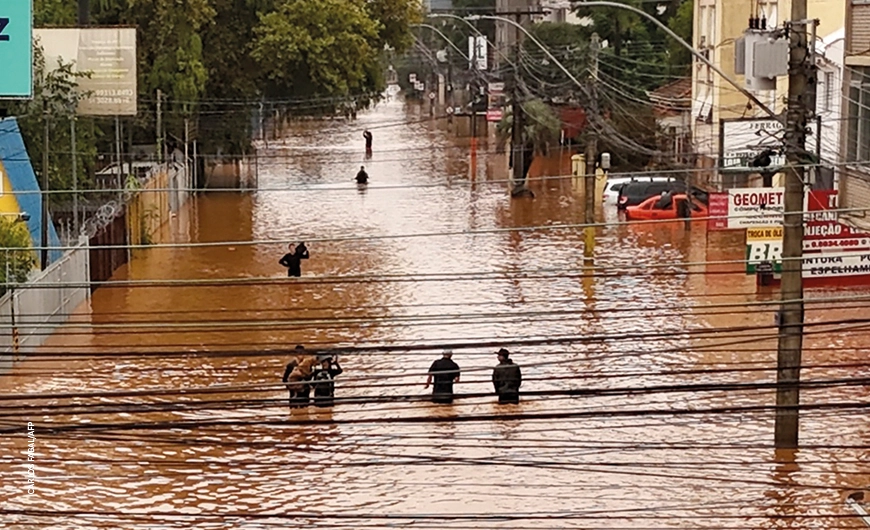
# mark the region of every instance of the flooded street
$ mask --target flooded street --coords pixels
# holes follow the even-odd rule
[[[201,193],[173,225],[178,245],[140,250],[112,279],[123,283],[97,289],[88,308],[0,381],[3,426],[21,432],[0,440],[2,528],[125,529],[409,528],[600,529],[824,529],[865,527],[842,502],[851,490],[870,487],[869,386],[870,307],[857,290],[808,291],[803,380],[818,384],[802,391],[801,451],[773,451],[776,291],[756,294],[755,279],[744,274],[742,235],[706,232],[703,222],[627,226],[606,211],[608,226],[598,230],[594,274],[583,270],[582,230],[563,226],[583,223],[582,183],[568,178],[532,182],[535,200],[510,200],[504,158],[483,143],[472,169],[467,138],[457,138],[456,125],[430,119],[416,107],[389,100],[355,121],[305,122],[291,125],[284,139],[259,150],[257,192]],[[270,350],[295,347],[343,349],[335,409],[289,410],[280,380],[287,358]],[[425,373],[446,346],[463,370],[455,404],[441,407],[426,401]],[[497,405],[492,393],[491,372],[498,348],[507,347],[523,370],[523,400],[519,406]],[[300,279],[289,279],[278,262],[289,241],[306,241],[311,254]],[[27,421],[35,425],[36,492],[26,494]],[[362,130],[374,133],[374,156],[364,159]],[[352,178],[363,164],[372,180],[359,189]],[[845,378],[865,379],[864,385],[843,384]]]

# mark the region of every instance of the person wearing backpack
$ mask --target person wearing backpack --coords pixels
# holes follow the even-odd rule
[[[344,372],[338,363],[338,359],[330,356],[322,358],[321,363],[321,367],[314,371],[312,378],[311,385],[314,389],[313,404],[318,407],[332,407],[334,404],[334,397],[335,387],[334,378]]]

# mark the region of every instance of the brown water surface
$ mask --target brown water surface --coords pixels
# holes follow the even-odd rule
[[[710,528],[863,528],[842,501],[848,492],[868,486],[870,421],[862,408],[812,408],[802,412],[802,450],[790,453],[772,451],[774,393],[756,385],[775,381],[776,343],[772,292],[758,294],[739,264],[716,263],[743,259],[740,235],[705,232],[703,224],[613,225],[599,230],[595,274],[583,277],[582,232],[575,229],[513,231],[506,229],[582,223],[582,184],[570,179],[534,182],[535,200],[511,200],[506,192],[504,158],[482,147],[471,169],[467,141],[445,122],[430,122],[416,109],[391,100],[354,122],[308,122],[291,126],[285,139],[260,149],[258,192],[201,194],[175,224],[178,243],[215,244],[145,249],[113,279],[143,282],[99,289],[72,325],[55,334],[42,355],[32,355],[1,381],[3,426],[15,429],[0,441],[0,497],[3,528],[103,528],[219,529],[308,528]],[[808,304],[803,377],[807,382],[867,377],[868,330],[858,322],[821,323],[870,318],[866,301]],[[262,352],[299,343],[311,348],[346,347],[336,392],[342,401],[333,409],[288,410],[280,380],[286,356]],[[519,406],[498,406],[491,395],[461,397],[448,407],[423,402],[425,372],[444,346],[452,344],[463,371],[460,394],[490,393],[494,351],[504,344],[523,368],[525,397]],[[803,403],[813,405],[868,403],[868,386],[828,385],[802,391]],[[288,241],[306,240],[311,252],[300,279],[287,279],[277,263]],[[35,424],[35,492],[27,494],[27,421]],[[351,180],[362,163],[371,175],[370,186],[359,189]],[[858,290],[808,292],[814,299],[857,296]],[[361,130],[374,132],[374,155],[365,161]],[[181,280],[214,280],[196,286]]]

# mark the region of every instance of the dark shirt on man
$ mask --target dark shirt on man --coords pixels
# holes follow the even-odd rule
[[[500,403],[519,403],[519,391],[522,381],[521,369],[518,365],[514,364],[511,360],[507,360],[496,366],[493,371],[493,383],[496,393],[498,394]]]
[[[294,252],[285,254],[279,261],[279,264],[288,268],[288,277],[301,277],[301,259],[309,259],[309,253],[306,247],[297,247]]]
[[[447,358],[442,358],[433,362],[429,370],[433,377],[433,394],[432,401],[438,403],[452,403],[453,399],[453,386],[455,379],[459,376],[460,370],[459,366],[451,359]]]

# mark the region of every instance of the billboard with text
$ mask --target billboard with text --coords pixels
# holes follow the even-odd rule
[[[57,65],[59,60],[65,63],[74,63],[73,71],[89,73],[88,77],[82,77],[77,80],[80,92],[85,97],[79,102],[77,112],[82,115],[111,116],[131,116],[137,114],[137,75],[136,28],[41,28],[33,31],[44,51],[47,66]]]
[[[31,98],[33,93],[32,44],[32,2],[28,0],[0,0],[0,65],[2,69],[0,76],[0,98]]]

